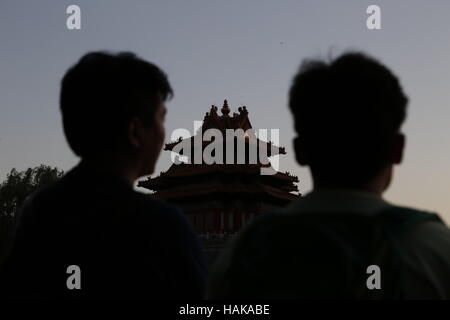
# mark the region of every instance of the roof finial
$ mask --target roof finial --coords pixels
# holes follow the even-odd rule
[[[218,108],[214,105],[212,105],[210,111],[209,115],[210,114],[212,116],[218,115],[217,114],[217,110]]]
[[[244,107],[239,107],[238,109],[239,113],[243,115],[247,115],[248,113],[246,106],[242,106]]]
[[[221,111],[224,116],[228,116],[230,112],[230,108],[229,107],[226,98],[224,101],[223,108],[222,106]]]

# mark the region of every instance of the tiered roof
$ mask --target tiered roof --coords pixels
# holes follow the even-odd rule
[[[212,104],[210,111],[205,114],[199,134],[201,134],[209,129],[217,129],[221,131],[224,137],[226,137],[226,130],[231,129],[235,130],[240,129],[246,131],[253,128],[248,117],[248,112],[246,106],[240,107],[238,109],[238,113],[234,112],[231,117],[229,114],[230,110],[227,100],[224,100],[224,103],[221,109],[222,116],[218,114],[218,107]],[[247,135],[246,137],[247,143],[252,143],[258,145],[261,143],[265,144],[266,150],[268,150],[268,156],[273,156],[279,154],[286,154],[285,148],[276,146],[271,142],[263,142],[258,138],[253,142]],[[177,140],[166,144],[163,150],[172,151],[176,145],[183,143],[190,143],[191,146],[194,146],[195,135],[189,138],[190,141],[184,140],[181,137]],[[212,142],[210,141],[202,141],[203,147]]]
[[[199,164],[188,163],[172,164],[170,168],[156,177],[139,182],[139,186],[152,190],[161,198],[177,200],[189,198],[199,198],[214,194],[223,196],[229,199],[233,196],[258,198],[262,201],[273,201],[279,203],[285,203],[298,197],[298,195],[293,193],[298,191],[297,185],[298,178],[288,173],[277,172],[272,175],[261,175],[261,167],[271,168],[270,163],[264,164],[258,159],[256,164]],[[245,131],[252,128],[246,106],[238,107],[238,113],[233,113],[230,117],[230,108],[226,99],[221,109],[222,116],[218,114],[218,108],[212,104],[210,111],[205,114],[201,128],[196,134],[202,134],[208,129],[218,129],[225,135],[225,129],[241,129]],[[274,145],[273,143],[250,139],[246,135],[246,144],[266,144],[268,157],[280,154],[286,154],[285,149]],[[195,136],[183,140],[183,138],[166,144],[164,150],[173,151],[178,144],[190,142],[193,147]],[[211,143],[211,141],[202,141],[202,148]]]

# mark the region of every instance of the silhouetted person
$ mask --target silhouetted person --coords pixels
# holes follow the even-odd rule
[[[66,73],[62,81],[60,100],[64,131],[70,147],[81,159],[80,163],[57,183],[31,196],[21,210],[13,249],[3,268],[0,288],[5,297],[60,298],[182,298],[202,298],[205,290],[206,270],[199,241],[190,224],[180,210],[151,196],[134,191],[133,184],[138,177],[153,173],[165,137],[164,120],[166,112],[165,102],[173,93],[165,73],[155,65],[140,59],[131,53],[112,54],[94,51],[86,55]],[[81,289],[67,289],[77,284],[76,271],[67,268],[73,265],[80,267]]]
[[[297,136],[294,140],[297,161],[301,165],[310,167],[314,186],[313,191],[279,211],[257,216],[230,245],[214,266],[207,296],[211,298],[270,298],[275,299],[320,298],[379,299],[450,298],[450,231],[437,215],[413,209],[393,205],[382,199],[382,194],[390,184],[394,165],[402,161],[405,139],[400,129],[406,114],[407,99],[396,76],[378,61],[360,53],[347,53],[329,63],[318,61],[305,61],[294,79],[289,96],[289,107],[293,114]]]

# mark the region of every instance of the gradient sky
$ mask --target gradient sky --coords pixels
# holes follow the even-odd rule
[[[279,1],[247,0],[181,0],[177,1],[89,0],[82,1],[42,0],[38,1],[0,0],[0,182],[13,167],[21,170],[44,163],[67,171],[78,161],[65,143],[58,106],[60,80],[67,69],[88,51],[105,49],[114,51],[129,50],[158,65],[166,71],[175,90],[175,98],[168,103],[167,134],[177,127],[192,130],[194,120],[201,120],[212,104],[220,106],[226,97],[234,112],[241,105],[247,105],[251,122],[255,128],[280,128],[280,144],[286,147],[288,154],[281,159],[281,171],[289,171],[299,176],[299,189],[303,194],[312,188],[308,170],[296,166],[292,150],[293,127],[287,105],[287,93],[291,79],[303,58],[336,56],[348,49],[363,50],[385,62],[400,78],[403,86],[410,99],[408,117],[404,127],[408,139],[404,163],[396,169],[394,181],[385,197],[392,202],[437,211],[450,223],[450,19],[450,0],[422,1],[418,0],[386,1],[283,0]],[[366,25],[366,8],[370,3],[381,6],[382,30],[367,30]],[[66,6],[76,4],[82,8],[82,30],[66,29]],[[158,163],[157,173],[170,167],[169,156],[165,151]]]

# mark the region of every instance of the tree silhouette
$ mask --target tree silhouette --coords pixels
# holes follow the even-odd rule
[[[14,216],[16,212],[20,207],[24,201],[31,193],[56,181],[63,176],[64,172],[55,167],[53,168],[46,165],[41,165],[34,168],[28,168],[27,170],[19,172],[14,167],[7,176],[7,178],[0,186],[0,217],[9,217]]]
[[[35,191],[56,181],[62,177],[64,172],[55,167],[53,168],[46,165],[41,165],[37,167],[28,169],[20,172],[13,168],[7,176],[7,178],[4,182],[0,184],[0,264],[5,256],[11,242],[11,238],[14,220],[15,215],[27,197]]]

